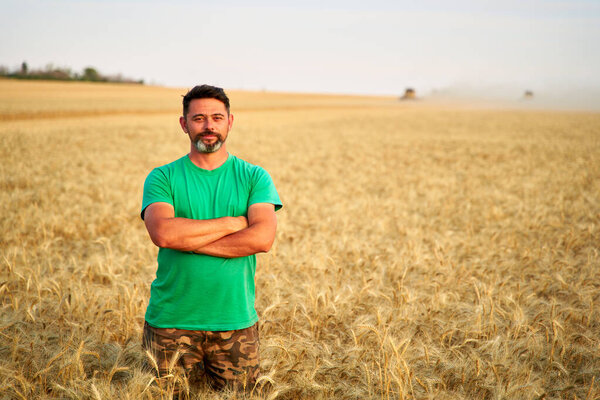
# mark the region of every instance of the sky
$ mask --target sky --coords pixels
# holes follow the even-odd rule
[[[209,83],[230,89],[386,95],[400,95],[409,86],[422,95],[437,93],[490,93],[500,96],[521,96],[526,89],[556,97],[568,93],[600,97],[600,0],[562,1],[538,0],[425,0],[297,1],[273,0],[235,1],[147,0],[99,1],[77,0],[0,0],[0,65],[15,69],[25,60],[31,68],[42,68],[49,64],[78,71],[91,65],[104,74],[118,74],[163,86],[188,87],[201,83]]]

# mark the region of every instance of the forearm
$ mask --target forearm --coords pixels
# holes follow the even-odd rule
[[[248,228],[238,232],[221,238],[203,246],[195,250],[196,253],[225,258],[232,258],[243,257],[263,252],[267,252],[270,248],[272,243],[257,240],[257,237],[252,228]]]
[[[200,247],[195,250],[196,253],[225,258],[232,258],[243,257],[259,253],[268,252],[273,244],[275,233],[276,222],[273,224],[256,224],[232,234],[223,237],[210,243]]]
[[[238,231],[246,227],[245,218],[241,217],[224,217],[220,218],[207,220],[196,220],[184,218],[167,218],[160,220],[152,238],[153,241],[157,246],[182,251],[192,251]]]

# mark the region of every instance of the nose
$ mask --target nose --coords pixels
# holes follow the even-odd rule
[[[207,117],[205,125],[205,129],[211,131],[211,132],[215,130],[216,129],[216,125],[214,121],[212,119],[208,118]]]

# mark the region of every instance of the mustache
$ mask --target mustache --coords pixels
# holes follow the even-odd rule
[[[220,141],[221,140],[223,139],[221,134],[216,132],[208,131],[205,131],[198,133],[195,138],[195,140],[197,140],[205,136],[209,135],[217,137]]]

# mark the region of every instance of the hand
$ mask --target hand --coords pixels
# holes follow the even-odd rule
[[[249,224],[247,218],[244,216],[240,216],[238,217],[231,217],[232,221],[232,226],[233,232],[237,232],[244,229],[248,228]]]

